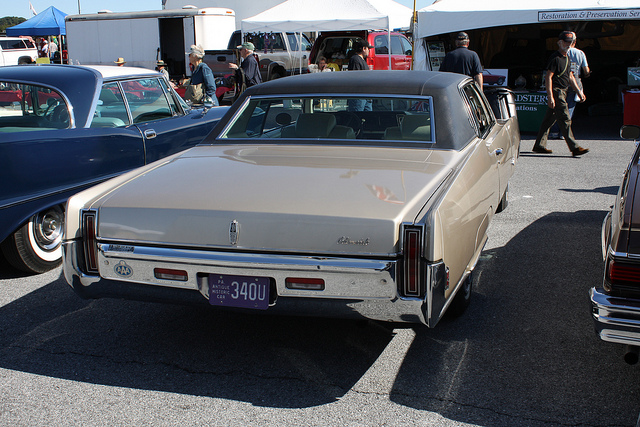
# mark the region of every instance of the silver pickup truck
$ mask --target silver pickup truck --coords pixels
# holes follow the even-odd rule
[[[303,74],[308,72],[308,60],[312,44],[304,34],[277,32],[270,33],[244,33],[244,40],[253,43],[256,48],[254,53],[258,55],[259,63],[263,81],[271,80],[294,74]],[[229,63],[238,61],[237,46],[241,44],[241,38],[240,31],[235,31],[230,38],[227,50],[206,50],[204,61],[212,70],[216,77],[223,77],[230,74]]]

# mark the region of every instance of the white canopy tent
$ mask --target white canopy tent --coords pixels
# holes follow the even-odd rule
[[[417,15],[417,22],[414,34],[415,52],[414,69],[428,69],[426,47],[424,38],[436,35],[476,29],[512,25],[570,21],[632,20],[640,18],[640,3],[636,0],[537,0],[533,2],[515,2],[511,0],[475,0],[471,3],[467,0],[438,0],[431,5],[420,10]]]
[[[322,31],[384,29],[389,33],[396,26],[409,26],[412,10],[391,0],[288,0],[252,17],[243,20],[241,26],[242,33],[255,32],[292,32],[296,33]],[[389,68],[391,68],[391,59],[389,55]]]

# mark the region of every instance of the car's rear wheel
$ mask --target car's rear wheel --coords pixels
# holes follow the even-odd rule
[[[458,291],[453,300],[448,310],[449,313],[454,316],[461,316],[468,307],[470,303],[472,288],[472,274],[470,273],[464,281],[461,287]]]
[[[55,206],[33,216],[11,236],[7,237],[1,246],[5,258],[11,265],[20,270],[31,273],[43,273],[61,265],[61,247],[64,218],[64,209],[60,206]]]

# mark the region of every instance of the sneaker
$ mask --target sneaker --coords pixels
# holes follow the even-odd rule
[[[534,145],[533,149],[532,147],[532,152],[537,153],[541,153],[548,154],[552,153],[552,150],[544,148],[545,147],[540,146],[536,146]]]
[[[572,153],[573,156],[575,157],[583,155],[589,152],[589,149],[584,148],[580,147],[577,147]]]

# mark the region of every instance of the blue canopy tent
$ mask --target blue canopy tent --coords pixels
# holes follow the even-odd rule
[[[6,35],[15,37],[20,36],[29,36],[33,37],[42,36],[47,36],[51,42],[51,36],[66,36],[65,17],[67,14],[52,6],[28,20],[19,24],[6,29]],[[62,52],[62,40],[60,40],[60,49]],[[60,55],[60,61],[62,64],[63,55]]]
[[[7,36],[39,36],[66,35],[65,22],[65,17],[67,14],[50,5],[50,7],[28,20],[20,24],[7,28],[6,33]]]

